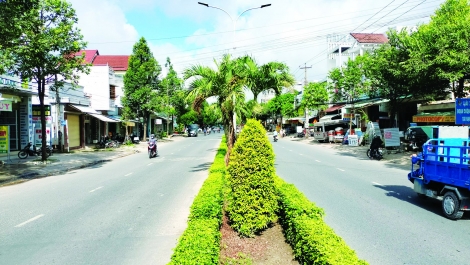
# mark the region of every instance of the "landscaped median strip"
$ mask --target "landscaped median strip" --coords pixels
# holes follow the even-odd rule
[[[279,206],[278,218],[283,228],[286,241],[291,245],[295,257],[303,264],[355,265],[356,264],[363,265],[368,263],[358,258],[354,250],[348,247],[342,238],[337,235],[323,220],[324,211],[311,202],[293,185],[288,183],[276,176],[275,182]],[[223,215],[223,194],[225,174],[224,158],[226,150],[226,143],[223,139],[216,156],[214,162],[209,171],[209,176],[192,204],[187,228],[181,236],[172,256],[169,264],[173,265],[180,264],[219,264],[222,215]]]

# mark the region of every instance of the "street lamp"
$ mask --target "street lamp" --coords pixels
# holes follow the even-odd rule
[[[234,20],[230,14],[228,12],[221,8],[214,6],[212,6],[206,3],[200,2],[197,3],[199,4],[208,7],[217,9],[222,11],[227,14],[230,18],[232,22],[232,45],[235,41],[235,38],[236,24],[238,20],[242,15],[248,11],[256,9],[259,9],[271,6],[271,4],[265,4],[258,7],[256,7],[250,8],[240,13],[236,19]],[[236,48],[234,47],[233,47],[234,49]]]
[[[222,11],[226,14],[228,15],[232,22],[232,44],[234,44],[235,40],[235,36],[236,24],[238,20],[242,15],[248,11],[256,9],[259,9],[271,6],[271,4],[265,4],[258,7],[255,7],[247,9],[239,14],[237,18],[234,20],[230,14],[228,12],[221,8],[214,6],[209,5],[209,4],[201,2],[198,2],[198,4],[208,7],[217,9]],[[233,95],[234,112],[233,116],[234,136],[236,139],[236,120],[235,101],[235,95]],[[235,47],[232,48],[235,49]]]

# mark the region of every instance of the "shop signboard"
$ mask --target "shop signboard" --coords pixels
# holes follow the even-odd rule
[[[7,100],[0,100],[0,111],[2,111],[11,112],[12,110],[12,102]]]
[[[35,128],[35,138],[34,136],[35,141],[34,144],[39,147],[40,146],[42,146],[42,130],[39,128]],[[51,145],[51,127],[46,127],[46,145]]]
[[[0,126],[0,153],[9,153],[9,126]]]
[[[162,119],[155,119],[155,124],[160,125],[158,124],[162,124]]]
[[[470,124],[470,98],[457,98],[455,104],[455,124],[459,124],[462,125],[466,124]]]
[[[385,130],[384,128],[384,133],[385,147],[396,147],[400,146],[400,133],[398,128],[386,128]]]
[[[424,122],[435,123],[449,123],[454,122],[456,121],[455,116],[442,116],[444,115],[437,116],[439,115],[433,116],[423,116],[415,115],[414,117],[413,115],[412,121],[416,123]]]

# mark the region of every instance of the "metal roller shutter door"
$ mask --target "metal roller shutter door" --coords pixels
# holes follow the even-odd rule
[[[67,117],[68,128],[69,140],[69,146],[72,147],[79,147],[80,145],[80,134],[79,117],[78,115],[74,115],[68,114]]]

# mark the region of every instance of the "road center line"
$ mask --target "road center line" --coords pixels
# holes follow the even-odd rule
[[[133,174],[132,172],[127,174],[124,176],[129,176]]]
[[[99,187],[88,192],[90,192],[91,193],[104,187],[102,186]]]
[[[344,172],[345,170],[338,168],[337,169]]]
[[[314,161],[319,162],[320,162],[322,161],[316,160]]]
[[[150,163],[146,166],[149,166],[153,164],[154,163]]]
[[[16,227],[21,227],[28,223],[38,219],[44,216],[44,214],[40,214],[42,215],[38,215],[22,223],[15,226]]]
[[[383,186],[383,185],[376,182],[372,182],[373,184],[379,186]]]

